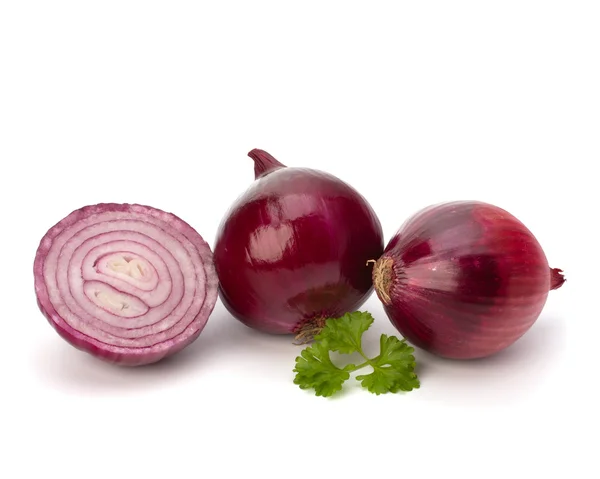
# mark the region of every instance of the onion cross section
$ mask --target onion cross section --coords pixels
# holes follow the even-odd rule
[[[87,206],[74,211],[50,229],[41,240],[34,263],[35,290],[40,310],[60,335],[72,345],[108,362],[133,366],[154,363],[183,349],[197,338],[203,329],[216,303],[218,283],[210,247],[192,227],[177,216],[152,207],[134,204],[105,203]]]

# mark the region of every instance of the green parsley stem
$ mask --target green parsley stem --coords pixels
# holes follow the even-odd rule
[[[357,370],[362,368],[368,365],[370,365],[370,360],[366,359],[368,360],[356,366],[355,366],[354,370]]]

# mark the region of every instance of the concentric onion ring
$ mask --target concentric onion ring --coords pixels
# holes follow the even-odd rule
[[[202,331],[216,303],[218,283],[210,247],[193,228],[175,215],[148,206],[124,204],[99,204],[84,207],[73,212],[50,229],[40,242],[34,264],[35,289],[40,309],[59,334],[74,346],[106,361],[124,365],[139,365],[152,363],[171,355],[192,343]]]

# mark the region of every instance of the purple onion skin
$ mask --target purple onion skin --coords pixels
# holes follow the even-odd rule
[[[379,220],[369,204],[356,190],[331,174],[307,168],[287,168],[263,150],[253,150],[248,155],[254,160],[256,181],[233,205],[219,227],[215,245],[215,264],[220,283],[219,294],[227,310],[236,318],[251,328],[274,334],[296,333],[325,318],[337,317],[361,307],[373,290],[370,259],[377,259],[383,251],[383,234]]]
[[[124,366],[139,366],[155,363],[180,351],[196,340],[205,326],[217,300],[217,280],[210,247],[190,225],[174,215],[152,207],[140,205],[106,203],[87,206],[74,211],[48,230],[40,242],[34,262],[35,291],[39,309],[60,336],[73,346],[106,362]],[[65,279],[76,276],[76,281],[86,282],[83,265],[73,264],[73,255],[68,256],[65,245],[59,251],[56,245],[63,240],[76,245],[75,253],[86,245],[84,241],[79,244],[79,237],[84,236],[87,228],[72,235],[68,231],[89,220],[88,228],[101,228],[89,234],[89,240],[102,243],[96,248],[109,248],[121,240],[105,241],[101,240],[102,235],[119,233],[119,229],[102,229],[102,220],[95,224],[93,219],[109,214],[105,224],[116,223],[123,220],[135,222],[156,231],[157,241],[150,236],[148,241],[155,245],[154,253],[169,251],[169,256],[173,253],[165,242],[163,234],[172,241],[186,242],[185,252],[179,249],[171,259],[189,270],[182,278],[183,284],[193,287],[195,292],[187,309],[181,311],[181,319],[172,310],[159,320],[141,326],[139,338],[130,321],[135,320],[143,321],[142,315],[127,318],[108,312],[114,324],[108,325],[93,317],[92,312],[107,314],[106,310],[95,306],[87,299],[82,302],[73,301],[77,308],[84,308],[88,318],[78,318],[75,310],[65,309],[67,302],[73,300],[73,293]],[[158,307],[165,305],[172,297],[186,294],[172,286],[167,298]],[[133,251],[116,250],[116,254],[134,254],[140,243],[132,241]],[[51,292],[57,288],[69,291],[67,300],[62,293],[59,299]],[[113,343],[121,339],[119,333],[127,337],[131,345],[124,346]],[[61,261],[69,264],[69,276],[61,275]],[[170,319],[177,322],[170,327],[161,327],[161,322]],[[143,235],[134,227],[125,234]],[[60,255],[55,262],[49,258],[58,251]],[[167,279],[171,286],[176,282],[174,276]],[[151,297],[154,291],[150,289],[144,292]],[[142,333],[142,328],[151,332]],[[166,280],[158,277],[157,282]],[[151,331],[156,328],[161,331]]]
[[[406,339],[414,345],[438,356],[456,359],[472,359],[490,356],[508,347],[529,330],[541,313],[550,290],[559,288],[565,280],[559,269],[551,269],[543,250],[534,236],[519,220],[501,208],[481,202],[469,201],[456,201],[432,206],[419,212],[408,220],[392,238],[374,269],[374,278],[377,293],[391,322]]]

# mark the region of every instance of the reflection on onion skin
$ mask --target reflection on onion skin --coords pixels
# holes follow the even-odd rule
[[[373,291],[371,275],[373,265],[366,265],[369,259],[378,258],[383,252],[383,232],[377,216],[365,199],[350,186],[328,173],[305,168],[287,168],[265,152],[254,149],[249,155],[254,159],[256,181],[232,206],[219,228],[215,243],[215,263],[220,283],[220,297],[231,314],[249,327],[275,334],[297,333],[309,322],[318,317],[338,317],[361,306]]]
[[[391,240],[374,268],[373,275],[376,291],[391,322],[406,339],[416,346],[439,356],[458,359],[469,359],[486,357],[505,349],[530,329],[541,313],[550,290],[559,288],[565,281],[561,270],[551,269],[543,250],[535,237],[519,220],[501,208],[481,202],[469,201],[458,201],[431,206],[417,213],[404,223]]]

